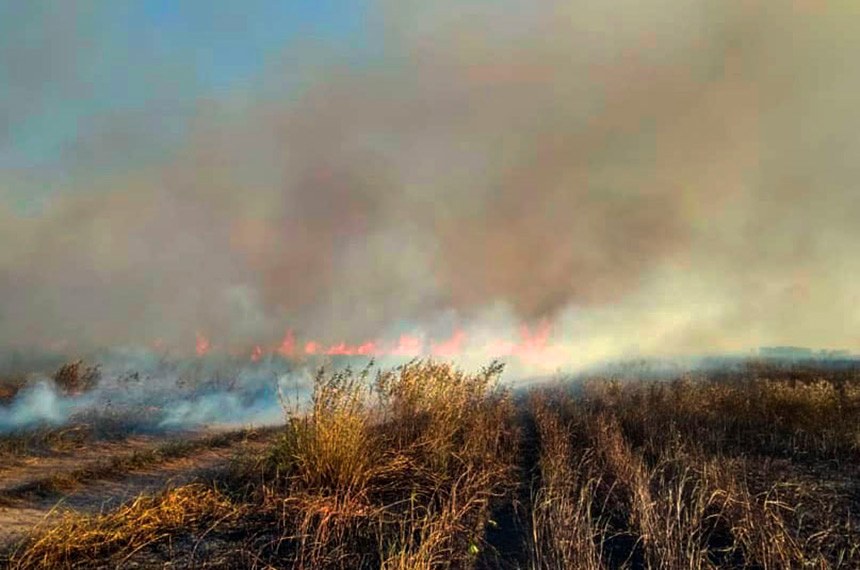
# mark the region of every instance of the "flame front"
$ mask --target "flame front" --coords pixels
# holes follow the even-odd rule
[[[430,356],[448,359],[457,359],[467,355],[475,355],[484,358],[512,358],[528,364],[553,366],[558,365],[569,352],[566,346],[552,340],[552,328],[549,323],[543,322],[532,328],[523,324],[516,335],[491,337],[471,336],[463,329],[456,327],[448,338],[434,339],[418,333],[402,334],[392,340],[372,339],[354,343],[343,341],[328,343],[314,339],[298,340],[294,330],[288,330],[280,342],[267,347],[259,344],[252,347],[247,353],[251,362],[260,362],[267,355],[276,355],[289,360],[305,357],[324,356],[367,357],[415,357]],[[212,343],[203,333],[196,333],[196,354],[201,358],[212,352]]]

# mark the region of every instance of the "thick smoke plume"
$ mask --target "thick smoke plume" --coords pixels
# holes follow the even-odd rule
[[[850,3],[766,1],[729,3],[683,0],[576,2],[380,2],[367,15],[380,51],[361,64],[296,52],[265,73],[296,76],[283,97],[249,88],[234,99],[201,103],[179,149],[168,157],[117,170],[105,166],[124,131],[106,126],[84,130],[69,159],[79,167],[40,212],[22,214],[0,204],[0,341],[5,346],[99,346],[160,344],[191,353],[198,332],[227,352],[278,341],[287,329],[328,342],[355,342],[419,328],[445,338],[459,325],[475,336],[549,321],[568,347],[568,365],[627,354],[737,350],[764,344],[803,344],[854,349],[860,345],[858,291],[860,228],[856,218],[860,118],[855,107],[860,77],[851,67],[860,39]]]

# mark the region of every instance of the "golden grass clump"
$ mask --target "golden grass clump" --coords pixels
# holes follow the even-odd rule
[[[306,414],[289,414],[285,431],[279,443],[273,450],[274,467],[280,471],[278,475],[287,478],[295,489],[324,489],[343,492],[362,489],[376,465],[375,446],[370,431],[371,418],[368,397],[367,369],[356,375],[350,368],[328,375],[321,369],[315,378],[310,409]]]
[[[34,536],[18,553],[13,554],[10,566],[14,568],[83,568],[105,565],[106,560],[113,560],[118,564],[130,555],[149,545],[171,537],[177,533],[183,533],[238,519],[243,513],[243,509],[218,492],[204,485],[194,484],[169,490],[153,497],[142,496],[131,503],[105,514],[89,516],[69,512],[62,516],[61,520],[44,529],[36,529]]]
[[[367,370],[357,373],[349,369],[332,374],[318,373],[309,410],[306,415],[289,417],[283,438],[264,463],[263,472],[269,474],[266,503],[279,505],[295,565],[299,568],[377,566],[396,568],[433,566],[476,557],[493,500],[505,493],[511,476],[512,407],[505,391],[496,384],[502,368],[495,364],[477,374],[469,375],[451,365],[419,360],[380,374],[370,383]]]

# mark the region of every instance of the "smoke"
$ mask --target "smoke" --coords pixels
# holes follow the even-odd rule
[[[56,388],[50,381],[42,380],[20,392],[8,406],[0,406],[0,433],[38,425],[58,425],[63,423],[68,419],[69,411],[74,405],[70,402],[64,402],[57,393]]]
[[[85,422],[111,433],[143,433],[190,429],[214,425],[227,426],[266,425],[283,421],[286,405],[289,409],[301,407],[308,398],[311,379],[308,369],[294,366],[281,359],[268,359],[253,365],[233,359],[211,358],[204,361],[165,360],[152,353],[139,351],[135,354],[123,353],[102,354],[103,365],[98,382],[81,393],[70,393],[51,379],[35,374],[8,404],[0,404],[0,434],[39,427]]]
[[[860,227],[850,214],[857,195],[858,118],[854,98],[860,79],[849,67],[860,40],[847,3],[749,2],[738,4],[687,0],[560,2],[378,2],[367,19],[380,50],[359,63],[291,54],[265,74],[297,74],[288,93],[275,97],[252,84],[232,98],[200,103],[179,147],[166,159],[120,168],[83,168],[129,146],[126,128],[86,128],[68,156],[75,173],[38,213],[25,215],[0,203],[0,342],[7,346],[46,346],[63,341],[86,347],[164,344],[189,352],[199,331],[224,351],[277,341],[287,328],[329,342],[361,340],[418,328],[432,331],[459,322],[473,334],[548,321],[566,350],[559,367],[623,355],[738,350],[765,343],[855,348],[860,342],[860,302],[855,284]],[[202,400],[174,412],[179,419],[222,404]]]

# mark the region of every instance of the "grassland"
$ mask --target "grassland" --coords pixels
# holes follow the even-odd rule
[[[217,567],[222,568],[504,568],[559,569],[860,568],[860,376],[858,369],[751,365],[739,370],[656,381],[603,378],[538,387],[516,395],[499,382],[500,364],[470,374],[445,363],[415,362],[379,374],[364,370],[320,371],[315,379],[310,407],[300,412],[285,405],[286,423],[260,453],[236,460],[218,474],[137,499],[115,510],[94,514],[68,514],[7,549],[0,563],[11,568]]]

